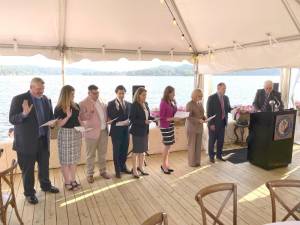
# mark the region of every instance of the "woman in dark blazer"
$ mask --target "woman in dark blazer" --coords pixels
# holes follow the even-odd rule
[[[139,171],[143,175],[150,175],[144,171],[144,163],[145,155],[144,153],[148,151],[148,143],[149,125],[154,118],[150,116],[150,111],[147,103],[146,102],[146,97],[147,93],[146,89],[141,87],[136,91],[132,105],[129,117],[131,125],[130,132],[132,136],[133,150],[132,163],[133,165],[132,174],[134,178],[139,178]],[[138,167],[137,164],[137,159],[138,161]]]

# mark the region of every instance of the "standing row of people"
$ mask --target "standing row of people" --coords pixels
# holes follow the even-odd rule
[[[76,179],[76,166],[80,159],[82,139],[82,133],[75,127],[86,127],[84,136],[86,147],[87,173],[87,182],[94,182],[94,172],[96,153],[100,176],[106,179],[112,178],[106,168],[106,158],[108,138],[110,134],[113,147],[113,155],[116,177],[121,179],[121,173],[133,174],[136,179],[141,175],[149,175],[144,169],[144,154],[148,149],[149,124],[155,119],[150,115],[150,111],[146,101],[147,91],[143,88],[138,89],[135,94],[133,104],[125,101],[126,88],[121,85],[115,89],[116,97],[106,105],[99,97],[98,87],[94,85],[88,86],[88,96],[78,104],[74,102],[75,89],[68,84],[61,89],[57,105],[53,111],[51,100],[44,95],[45,84],[41,78],[32,78],[28,92],[15,96],[12,100],[9,115],[9,120],[14,126],[14,140],[13,149],[17,151],[17,156],[23,179],[24,194],[28,202],[32,204],[39,203],[36,195],[34,173],[35,163],[38,163],[38,176],[41,188],[44,192],[58,193],[59,189],[53,186],[49,178],[50,134],[50,127],[41,125],[55,119],[58,127],[58,153],[66,190],[76,190],[80,188],[80,184]],[[176,110],[175,93],[173,87],[167,87],[162,102],[161,116],[165,122],[161,129],[164,136],[164,142],[166,146],[163,152],[163,162],[161,167],[164,172],[169,174],[173,170],[169,168],[168,158],[169,148],[174,142],[174,127],[172,122]],[[132,133],[133,147],[133,168],[130,172],[126,164],[129,142],[129,133]],[[108,134],[108,124],[112,125]],[[167,108],[171,106],[171,111]],[[166,136],[166,132],[171,134]]]
[[[39,78],[32,78],[30,85],[30,90],[13,98],[9,114],[9,120],[14,126],[14,138],[13,149],[17,151],[18,162],[21,169],[25,196],[28,202],[34,204],[39,203],[36,197],[34,170],[36,161],[38,165],[38,177],[41,189],[46,192],[53,193],[59,193],[58,189],[52,185],[49,178],[50,132],[49,127],[41,125],[56,118],[59,127],[58,136],[58,145],[59,159],[66,189],[71,190],[77,190],[81,186],[76,180],[76,166],[80,159],[80,154],[82,138],[82,133],[74,128],[82,126],[87,129],[84,136],[86,148],[87,182],[94,183],[94,172],[96,153],[100,176],[108,180],[112,176],[107,172],[106,163],[106,158],[108,138],[110,134],[113,147],[113,157],[116,177],[120,179],[122,173],[132,174],[134,178],[138,178],[142,175],[149,175],[144,169],[145,154],[148,150],[149,123],[157,121],[150,115],[150,111],[146,101],[147,89],[140,88],[136,91],[132,104],[125,100],[126,88],[121,85],[115,88],[116,98],[106,105],[99,97],[98,87],[94,85],[88,86],[88,96],[78,104],[74,103],[75,89],[69,85],[63,86],[53,115],[52,103],[44,94],[44,81]],[[191,101],[186,104],[186,111],[190,113],[185,123],[188,142],[188,164],[193,167],[200,166],[203,127],[204,123],[208,122],[209,138],[209,156],[211,164],[215,162],[215,155],[220,161],[225,161],[222,156],[225,128],[228,122],[228,114],[232,109],[228,98],[225,94],[227,86],[223,83],[218,83],[217,92],[208,98],[206,111],[207,118],[204,114],[204,108],[202,104],[203,93],[200,89],[196,89],[192,92]],[[161,169],[164,174],[171,174],[174,170],[169,167],[169,153],[171,145],[175,144],[174,124],[176,120],[174,116],[177,110],[175,98],[175,89],[169,85],[165,90],[160,105],[160,128],[163,144]],[[257,111],[270,111],[269,101],[274,99],[279,109],[283,109],[280,93],[273,90],[273,85],[271,81],[266,81],[263,89],[258,91],[253,104]],[[132,136],[132,170],[130,171],[126,165],[129,142],[129,132]],[[108,134],[108,124],[112,125]],[[218,151],[213,151],[216,143]]]

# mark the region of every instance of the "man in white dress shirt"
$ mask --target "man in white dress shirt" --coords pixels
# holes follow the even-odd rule
[[[106,179],[110,179],[111,177],[106,170],[106,159],[108,138],[107,121],[107,108],[106,104],[100,101],[98,87],[95,85],[90,85],[88,88],[88,97],[83,100],[80,104],[80,120],[84,121],[84,125],[87,130],[85,133],[86,153],[87,165],[87,180],[90,184],[94,182],[94,176],[93,178],[95,160],[97,151],[97,156],[98,160],[97,162],[101,176]]]

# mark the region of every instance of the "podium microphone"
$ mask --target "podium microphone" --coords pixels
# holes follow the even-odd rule
[[[276,105],[275,105],[279,112],[280,105],[281,107],[281,102],[278,100],[276,96],[274,96],[274,98]]]
[[[270,99],[269,104],[271,107],[273,113],[274,111],[274,107],[276,103],[275,100],[271,100]]]

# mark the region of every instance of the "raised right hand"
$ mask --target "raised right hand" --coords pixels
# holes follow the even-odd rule
[[[22,112],[24,116],[27,116],[30,112],[32,110],[33,104],[32,104],[29,106],[28,100],[24,99],[22,105],[23,112]]]
[[[72,115],[72,109],[69,108],[66,113],[67,114],[67,118],[70,118]]]

